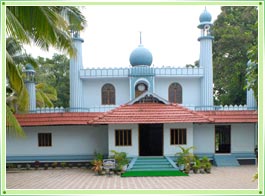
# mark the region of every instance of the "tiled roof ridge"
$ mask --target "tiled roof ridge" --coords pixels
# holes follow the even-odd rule
[[[124,104],[120,105],[120,106],[106,112],[103,112],[103,114],[101,114],[91,120],[86,123],[88,124],[94,124],[95,122],[96,121],[102,119],[109,114],[110,114],[121,108],[126,106],[126,104]]]
[[[208,120],[210,122],[214,122],[214,119],[208,117],[208,116],[201,114],[200,113],[189,109],[177,103],[171,103],[173,106],[182,108],[182,109],[187,111],[188,112],[201,117],[202,118]]]

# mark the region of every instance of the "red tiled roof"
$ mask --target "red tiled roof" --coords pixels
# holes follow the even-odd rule
[[[199,112],[193,111],[179,105],[175,104],[147,103],[139,103],[131,105],[124,105],[105,113],[101,112],[87,112],[81,113],[77,112],[63,113],[43,113],[39,114],[35,113],[29,114],[16,114],[16,118],[17,118],[21,126],[37,126],[60,125],[75,125],[98,124],[131,124],[140,123],[144,124],[165,123],[180,123],[184,122],[197,123],[253,123],[258,122],[258,118],[257,111],[252,111],[248,110],[242,111],[201,111]]]
[[[258,122],[258,115],[257,111],[253,110],[243,110],[239,111],[206,111],[198,112],[214,120],[215,123],[253,123]]]
[[[144,124],[144,123],[148,124],[161,123],[171,123],[190,122],[207,123],[211,122],[211,119],[203,115],[193,111],[185,108],[177,104],[172,104],[150,103],[137,103],[139,104],[128,105],[124,105],[98,116],[89,122],[91,124],[130,124],[139,123]]]
[[[39,113],[25,114],[16,114],[16,117],[19,122],[21,126],[36,126],[55,125],[85,125],[91,120],[97,116],[101,114],[102,113],[96,112],[90,112],[84,113],[74,112],[71,112],[67,113],[43,113],[37,114]]]

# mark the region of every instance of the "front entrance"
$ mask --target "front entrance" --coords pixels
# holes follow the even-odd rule
[[[230,153],[231,151],[231,126],[229,125],[217,125],[219,126],[215,126],[215,153]]]
[[[139,155],[142,156],[162,156],[163,154],[163,124],[139,124]]]

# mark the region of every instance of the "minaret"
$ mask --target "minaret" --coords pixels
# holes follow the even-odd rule
[[[35,71],[32,65],[30,64],[26,64],[24,72],[26,75],[25,81],[24,82],[28,91],[29,97],[29,103],[30,101],[29,107],[29,111],[31,112],[35,112],[36,110],[36,97],[35,80]]]
[[[213,106],[213,76],[212,55],[212,42],[214,38],[215,37],[211,36],[210,29],[212,25],[211,20],[212,18],[210,13],[205,9],[199,18],[200,22],[198,26],[199,29],[201,29],[201,36],[197,39],[200,43],[200,55],[199,66],[204,69],[204,75],[201,81],[201,90],[202,88],[201,95],[201,105],[204,106]]]
[[[80,37],[79,32],[74,31],[72,34],[73,43],[76,50],[76,54],[74,56],[70,58],[70,74],[69,72],[70,80],[70,111],[75,112],[81,112],[81,110],[83,106],[83,87],[82,82],[80,76],[80,70],[83,69],[82,54],[82,43],[85,41],[81,38]]]
[[[253,110],[257,107],[257,103],[255,99],[254,93],[255,92],[251,89],[248,90],[247,88],[247,99],[246,103],[247,101],[247,106],[249,109],[253,109]],[[252,66],[250,65],[254,62],[249,61],[247,64],[247,66]]]

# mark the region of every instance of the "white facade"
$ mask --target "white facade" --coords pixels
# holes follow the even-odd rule
[[[194,150],[195,153],[215,153],[215,125],[211,124],[195,124],[194,127],[193,139],[194,143],[193,145],[196,147]]]
[[[127,78],[105,78],[101,79],[88,79],[83,82],[84,86],[83,97],[84,108],[103,107],[102,105],[101,98],[101,90],[104,84],[112,84],[115,88],[115,92],[116,96],[115,97],[117,106],[127,103],[129,99],[129,87],[128,89],[129,83],[129,79]]]
[[[246,152],[253,153],[253,151],[255,147],[255,124],[232,124],[231,129],[232,129],[231,136],[231,152],[234,153],[244,153]]]
[[[108,154],[108,135],[107,126],[91,127],[93,126],[44,126],[40,127],[28,127],[24,128],[26,136],[25,138],[15,138],[11,136],[7,137],[6,143],[8,156],[40,156],[63,155],[92,155],[97,152],[104,154]],[[42,147],[38,147],[38,133],[52,133],[52,146]]]
[[[201,96],[200,87],[200,78],[195,78],[179,77],[161,78],[159,77],[155,79],[155,93],[166,100],[168,100],[168,92],[169,86],[173,83],[179,83],[182,87],[182,95],[183,105],[199,106],[200,104],[200,94]]]

